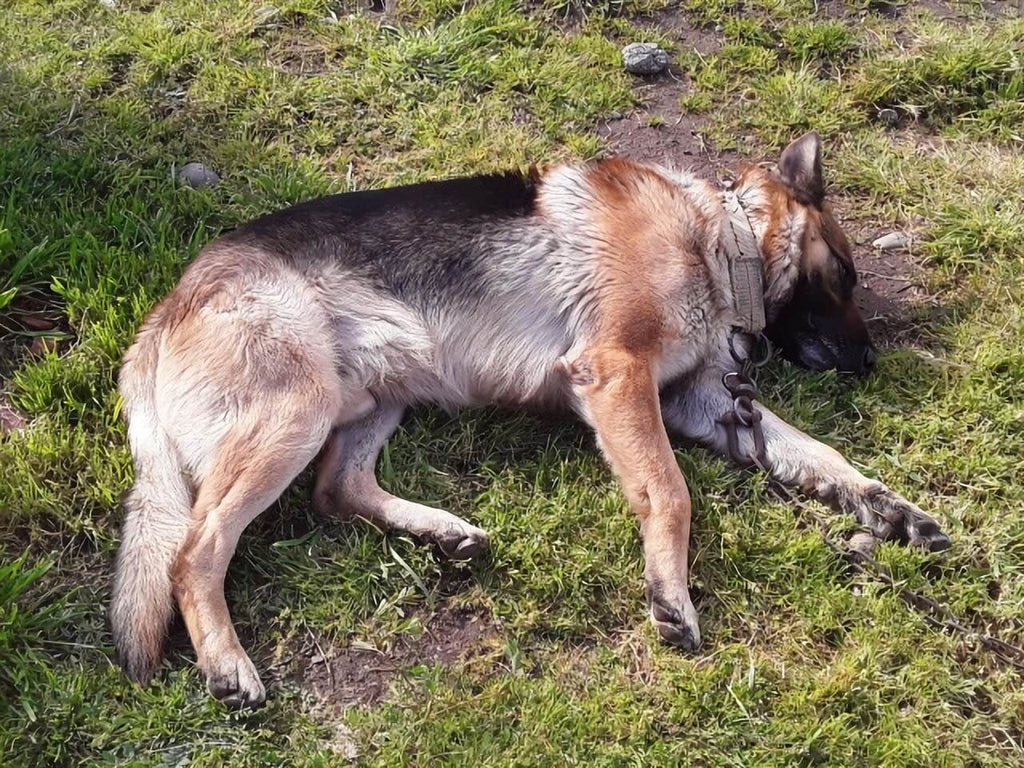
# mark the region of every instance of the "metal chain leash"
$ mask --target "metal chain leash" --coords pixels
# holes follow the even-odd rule
[[[724,374],[722,382],[732,397],[734,407],[719,418],[719,422],[724,426],[727,436],[727,447],[731,458],[741,466],[759,462],[762,466],[767,464],[765,442],[761,423],[762,415],[752,402],[757,395],[756,375],[758,369],[768,362],[772,355],[771,345],[766,336],[734,328],[729,337],[729,348],[732,358],[740,367],[740,371],[730,371]],[[741,426],[751,430],[754,443],[754,457],[748,456],[741,452],[739,445],[739,430]]]
[[[758,369],[770,360],[773,351],[766,337],[735,328],[729,338],[730,354],[741,369],[723,375],[723,384],[732,396],[732,409],[718,419],[726,430],[728,450],[731,458],[740,465],[753,466],[765,473],[769,480],[769,486],[775,497],[794,506],[817,524],[825,544],[856,571],[880,583],[897,594],[930,625],[971,639],[1016,669],[1024,671],[1024,649],[992,635],[972,628],[943,604],[905,586],[894,578],[885,567],[868,554],[845,543],[837,542],[831,535],[829,523],[826,517],[794,495],[789,489],[772,479],[769,470],[762,424],[762,415],[753,402],[757,395],[756,375]],[[754,455],[746,455],[739,447],[740,427],[750,429],[754,444]]]

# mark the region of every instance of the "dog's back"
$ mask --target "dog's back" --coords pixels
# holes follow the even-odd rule
[[[270,272],[275,285],[294,283],[326,316],[340,376],[370,388],[381,396],[409,402],[433,402],[454,407],[496,402],[522,403],[555,401],[561,396],[555,364],[585,321],[580,312],[595,269],[590,255],[573,252],[568,239],[539,208],[541,180],[534,174],[509,173],[338,195],[308,202],[258,219],[209,246],[176,291],[197,296],[228,290],[239,300],[252,301],[253,281]]]

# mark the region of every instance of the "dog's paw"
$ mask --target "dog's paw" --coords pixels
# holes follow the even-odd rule
[[[869,526],[876,537],[882,539],[895,539],[916,547],[935,552],[947,549],[951,546],[951,541],[936,521],[915,505],[879,483],[873,483],[866,488],[847,497],[843,505],[863,524]]]
[[[907,544],[935,552],[945,550],[951,547],[951,541],[936,521],[915,505],[883,486],[874,490],[871,496],[871,504],[876,513],[888,520],[898,520],[902,522],[901,537]]]
[[[661,638],[667,644],[689,651],[696,651],[701,646],[701,637],[697,612],[693,606],[686,589],[676,590],[666,590],[661,584],[648,584],[647,595],[650,608],[651,619]],[[672,594],[679,591],[682,594]]]
[[[207,687],[213,696],[231,709],[256,708],[264,703],[266,696],[265,688],[252,661],[244,653],[220,659],[207,672]]]
[[[489,539],[487,533],[483,530],[465,523],[464,528],[452,529],[437,537],[437,544],[445,555],[451,559],[463,561],[475,558],[484,552],[489,547]]]

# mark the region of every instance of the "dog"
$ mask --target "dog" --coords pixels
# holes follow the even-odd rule
[[[680,170],[613,158],[520,173],[479,176],[325,197],[259,218],[205,246],[170,294],[151,311],[125,357],[119,380],[135,467],[109,613],[120,660],[131,678],[147,683],[157,667],[175,604],[180,608],[210,692],[229,706],[259,706],[266,692],[232,625],[224,593],[225,573],[242,531],[320,454],[313,503],[322,514],[361,518],[435,542],[452,558],[472,558],[488,545],[487,532],[445,511],[395,497],[376,483],[375,459],[409,407],[424,402],[452,408],[489,404],[570,408],[589,425],[640,523],[650,615],[663,641],[692,651],[702,640],[687,584],[691,499],[670,443],[670,433],[725,453],[729,436],[720,417],[734,406],[722,376],[738,369],[729,341],[758,314],[765,333],[787,358],[806,368],[867,373],[877,356],[852,294],[857,279],[849,245],[826,199],[819,137],[811,132],[788,145],[776,166],[746,166],[728,191]],[[778,482],[810,492],[856,518],[877,536],[939,551],[951,543],[934,520],[886,486],[861,474],[834,451],[760,407],[764,466]],[[739,429],[738,446],[749,455],[754,436]],[[737,281],[732,259],[756,266]]]

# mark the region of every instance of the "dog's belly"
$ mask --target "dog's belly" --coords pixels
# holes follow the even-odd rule
[[[492,404],[523,405],[537,403],[543,406],[555,405],[564,395],[564,381],[555,364],[569,346],[568,333],[556,314],[532,304],[496,300],[465,308],[455,307],[431,318],[393,297],[350,282],[342,292],[332,292],[330,309],[339,376],[369,389],[378,399],[409,404],[430,403],[451,409]]]

